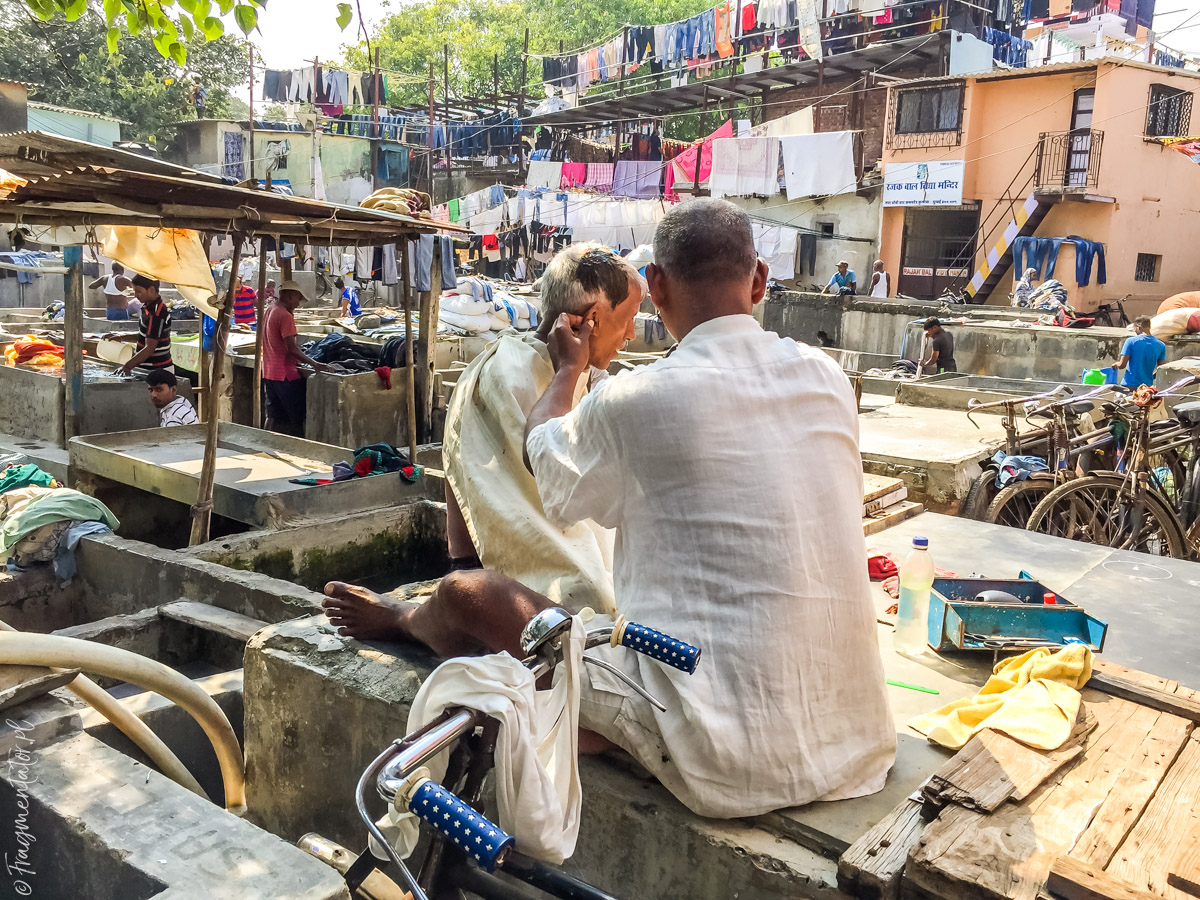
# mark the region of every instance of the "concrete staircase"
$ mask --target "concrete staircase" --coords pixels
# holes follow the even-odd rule
[[[1022,205],[1018,208],[996,243],[990,250],[964,291],[976,303],[985,303],[993,290],[999,285],[1013,263],[1012,245],[1016,238],[1024,236],[1033,236],[1050,210],[1060,198],[1031,192]]]

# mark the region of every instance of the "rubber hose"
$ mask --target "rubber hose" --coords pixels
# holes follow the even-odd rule
[[[90,641],[60,636],[23,633],[0,633],[0,664],[19,664],[81,669],[111,678],[116,678],[160,694],[185,710],[198,722],[213,745],[221,771],[227,810],[239,815],[245,812],[244,762],[236,734],[221,709],[203,690],[181,674],[158,662],[124,650]]]
[[[153,764],[167,777],[189,790],[207,799],[208,795],[188,770],[164,742],[135,714],[124,706],[121,702],[81,673],[65,687],[107,719],[148,756]],[[0,631],[19,633],[17,629],[0,620]],[[55,667],[55,673],[67,670]]]

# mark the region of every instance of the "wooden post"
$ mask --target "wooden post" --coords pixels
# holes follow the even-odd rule
[[[398,245],[399,278],[402,296],[405,330],[405,369],[408,441],[410,463],[416,464],[416,450],[418,442],[416,410],[416,397],[414,363],[414,350],[415,336],[412,330],[412,299],[409,280],[409,260],[408,239],[403,239]]]
[[[83,246],[64,246],[64,261],[71,270],[66,279],[64,322],[64,376],[65,388],[64,421],[64,434],[66,441],[79,434],[82,409],[82,383],[83,351],[82,347],[84,291],[83,258]]]
[[[259,271],[256,305],[256,323],[252,411],[252,427],[261,428],[263,424],[261,405],[262,349],[265,302],[264,297],[266,278],[266,256],[265,241],[260,238]],[[281,248],[281,239],[276,235],[275,242],[277,256]]]
[[[370,137],[370,177],[373,188],[378,188],[377,179],[381,135],[379,123],[380,76],[379,61],[379,49],[377,46],[374,50],[374,93],[372,109],[372,133]]]
[[[229,281],[225,302],[218,311],[213,343],[212,368],[208,392],[204,399],[207,413],[205,447],[196,503],[192,508],[192,522],[189,546],[194,546],[205,542],[209,539],[215,474],[215,461],[218,437],[220,395],[225,355],[228,327],[233,301],[235,283],[241,258],[241,234],[233,234],[234,244]]]
[[[416,386],[421,417],[420,426],[422,436],[425,441],[432,441],[432,418],[437,327],[441,288],[441,246],[435,235],[430,276],[430,292],[422,294],[419,315],[420,340],[416,355]]]
[[[434,196],[434,141],[433,137],[434,121],[434,63],[430,60],[429,65],[428,94],[428,118],[429,122],[428,137],[428,189],[430,196],[431,204],[436,203]]]
[[[449,93],[448,59],[449,57],[448,44],[444,43],[443,120],[443,126],[445,130],[446,192],[444,199],[448,202],[452,195],[451,179],[452,159],[452,143],[450,139],[449,116]],[[431,201],[433,201],[433,194],[431,190]]]
[[[529,48],[529,29],[526,27],[524,35],[524,49],[522,57],[521,72],[520,78],[521,82],[519,90],[520,92],[518,100],[518,118],[523,118],[525,114],[525,105],[527,78],[527,67]]]
[[[625,84],[627,68],[628,41],[629,37],[630,25],[625,25],[623,31],[623,36],[621,54],[621,60],[618,91],[619,96],[624,96],[625,92]]]
[[[249,78],[249,119],[248,178],[252,186],[256,186],[254,175],[254,109],[253,102],[254,80],[254,71],[253,60],[254,48],[252,44],[248,46]]]

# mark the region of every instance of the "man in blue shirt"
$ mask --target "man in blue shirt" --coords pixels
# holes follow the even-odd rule
[[[1135,321],[1135,335],[1124,342],[1119,360],[1115,363],[1115,369],[1120,370],[1128,366],[1122,380],[1124,386],[1134,388],[1144,385],[1153,385],[1156,366],[1165,360],[1165,344],[1150,334],[1151,319],[1147,316],[1140,316]]]
[[[856,291],[856,277],[854,271],[849,269],[849,263],[843,260],[838,263],[837,269],[822,293],[831,292],[838,295],[853,295]]]

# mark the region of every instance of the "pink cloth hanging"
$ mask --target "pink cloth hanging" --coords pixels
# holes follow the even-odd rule
[[[716,138],[728,138],[733,137],[732,120],[728,120],[714,132],[705,138],[701,148],[700,161],[700,183],[702,184],[710,178],[712,167],[712,141]],[[675,157],[673,161],[678,164],[690,183],[695,183],[696,147],[692,146]]]
[[[583,184],[586,178],[587,167],[585,163],[564,163],[562,169],[560,189],[569,189]]]

